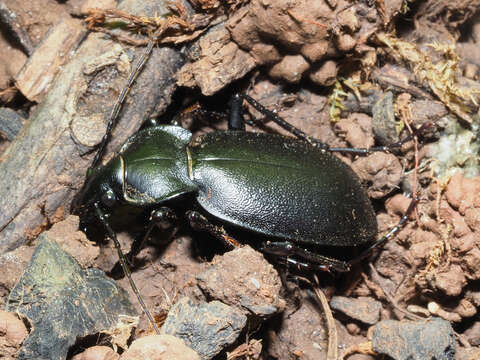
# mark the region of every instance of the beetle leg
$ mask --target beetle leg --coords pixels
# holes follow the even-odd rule
[[[289,123],[274,112],[269,110],[254,99],[245,94],[236,94],[233,98],[240,98],[245,100],[258,111],[281,127],[297,137],[307,142],[313,146],[317,147],[326,151],[333,152],[351,153],[359,155],[367,155],[373,152],[389,152],[400,147],[417,136],[427,128],[431,126],[431,123],[425,123],[417,129],[414,129],[413,133],[398,142],[384,146],[378,146],[367,148],[355,148],[341,147],[335,148],[328,145],[315,138],[309,136],[301,130]]]
[[[126,256],[129,263],[132,263],[133,259],[140,251],[143,247],[145,243],[148,239],[152,231],[156,226],[162,230],[166,229],[172,225],[178,218],[175,212],[171,208],[165,207],[161,207],[152,211],[149,220],[149,224],[147,230],[145,234],[141,239],[142,240],[135,239],[132,244],[130,252]]]
[[[341,272],[346,272],[350,270],[350,264],[346,262],[324,256],[321,255],[295,245],[287,241],[276,242],[266,241],[260,250],[267,253],[277,256],[287,257],[287,262],[299,266],[304,267],[308,264],[288,258],[290,256],[297,256],[313,264],[310,268],[314,268],[325,271],[328,271],[332,269]]]
[[[415,196],[411,201],[405,213],[401,218],[397,225],[392,228],[389,232],[364,251],[357,257],[349,261],[347,265],[351,266],[370,256],[375,250],[379,248],[383,245],[401,229],[408,220],[409,215],[411,214],[415,207],[418,202],[418,200]]]
[[[203,215],[196,211],[187,211],[186,215],[191,227],[195,230],[200,231],[205,231],[209,233],[213,236],[221,241],[227,248],[231,250],[240,246],[240,244],[235,239],[228,235],[224,228],[213,224]]]
[[[156,333],[160,335],[160,332],[153,317],[149,311],[142,297],[131,276],[131,273],[124,255],[121,249],[121,246],[117,238],[115,233],[111,227],[107,220],[106,214],[102,211],[98,202],[95,202],[94,205],[97,217],[104,226],[107,232],[114,242],[115,246],[117,250],[120,261],[124,274],[127,278],[133,291],[135,294],[143,310],[150,322]]]
[[[230,104],[230,116],[228,122],[228,130],[234,130],[245,131],[245,123],[243,117],[242,104],[243,100],[242,97],[237,94],[232,97]]]
[[[319,140],[309,136],[304,132],[296,127],[292,125],[272,111],[271,111],[266,108],[261,104],[254,99],[249,96],[245,94],[237,94],[233,97],[235,98],[237,97],[245,100],[258,111],[262,114],[267,117],[278,125],[292,134],[298,138],[303,140],[309,143],[314,146],[318,147],[325,150],[329,150],[330,148],[328,144],[324,143]]]

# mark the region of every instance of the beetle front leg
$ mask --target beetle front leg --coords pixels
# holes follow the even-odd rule
[[[166,207],[161,207],[152,211],[149,220],[149,224],[147,230],[145,234],[141,239],[142,240],[135,239],[132,244],[130,252],[126,256],[128,261],[132,263],[133,259],[140,251],[145,243],[148,239],[153,229],[156,227],[160,228],[161,230],[165,230],[178,220],[176,213],[170,208]]]
[[[186,215],[191,227],[195,230],[200,231],[206,231],[219,240],[230,250],[238,247],[241,245],[235,239],[228,235],[224,228],[213,224],[203,215],[196,211],[187,211]]]
[[[296,256],[301,258],[312,264],[309,268],[314,268],[325,271],[335,270],[339,272],[348,272],[350,269],[350,264],[343,261],[338,260],[321,255],[295,245],[288,241],[280,241],[276,242],[266,241],[260,250],[263,252],[277,256],[286,257],[288,262],[298,265],[304,265],[305,263],[297,261],[288,261],[288,256]]]

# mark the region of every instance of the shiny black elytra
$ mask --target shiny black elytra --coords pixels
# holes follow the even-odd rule
[[[317,251],[318,246],[349,247],[373,244],[370,249],[379,246],[395,233],[406,220],[416,201],[414,201],[400,223],[380,240],[376,241],[377,227],[375,213],[360,180],[351,168],[331,153],[336,151],[364,154],[374,151],[387,151],[404,143],[408,138],[391,146],[366,149],[332,148],[306,135],[246,95],[236,95],[233,100],[228,130],[208,133],[193,139],[191,132],[177,125],[159,125],[141,130],[128,140],[114,159],[104,166],[95,167],[90,171],[79,198],[81,208],[93,208],[111,237],[116,241],[116,236],[108,224],[106,214],[118,203],[139,207],[153,207],[152,218],[146,237],[154,225],[175,219],[178,215],[164,204],[183,200],[185,194],[195,194],[196,207],[201,211],[187,211],[186,215],[194,228],[208,231],[232,248],[236,243],[223,229],[207,220],[204,214],[224,224],[236,226],[272,238],[261,245],[260,250],[284,258],[288,263],[305,268],[327,270],[348,271],[353,263],[366,256],[366,252],[356,259],[346,262],[323,256]],[[265,115],[301,139],[270,134],[246,132],[241,107],[244,99]],[[118,251],[126,275],[131,279],[122,254]]]

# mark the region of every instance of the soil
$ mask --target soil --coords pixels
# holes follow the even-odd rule
[[[226,128],[225,116],[212,116],[214,112],[228,113],[228,101],[235,92],[244,92],[307,134],[333,147],[369,148],[397,143],[422,126],[418,136],[392,151],[372,153],[364,156],[348,153],[334,153],[351,166],[363,182],[377,214],[379,238],[395,227],[406,213],[413,195],[419,200],[404,226],[378,251],[346,274],[318,273],[318,284],[333,303],[338,349],[354,360],[382,358],[361,346],[372,340],[369,328],[382,320],[423,320],[434,316],[449,321],[455,333],[456,359],[477,359],[480,352],[480,190],[478,127],[480,94],[480,2],[410,1],[280,1],[242,0],[223,2],[196,0],[185,4],[186,15],[177,9],[178,20],[197,25],[189,34],[186,26],[173,34],[182,44],[175,77],[170,68],[168,98],[160,105],[151,105],[145,118],[155,118],[163,113],[172,97],[173,103],[166,111],[185,112],[180,121],[196,135]],[[171,308],[184,296],[198,303],[216,300],[233,307],[249,319],[240,337],[220,351],[214,359],[326,359],[329,335],[322,308],[309,294],[314,276],[286,267],[284,262],[269,258],[275,270],[254,255],[231,255],[222,244],[207,234],[194,231],[184,221],[178,228],[154,232],[132,264],[132,277],[152,314],[162,323]],[[0,225],[0,234],[8,232],[13,221],[23,236],[11,243],[0,238],[0,262],[4,270],[0,275],[0,300],[3,305],[27,265],[40,234],[48,230],[82,266],[99,268],[117,278],[117,283],[127,291],[139,314],[143,314],[127,279],[111,269],[119,269],[117,251],[111,241],[105,241],[102,227],[68,214],[73,198],[80,190],[94,150],[104,133],[107,116],[98,117],[98,113],[108,114],[128,73],[134,46],[124,38],[139,39],[126,32],[122,36],[100,23],[93,28],[117,37],[108,40],[123,47],[122,54],[104,61],[89,77],[77,106],[94,140],[77,141],[72,147],[53,142],[46,145],[64,150],[67,162],[76,172],[66,177],[55,162],[41,174],[55,174],[57,182],[21,204],[35,203],[35,219],[22,212],[25,204],[9,210],[16,215]],[[4,1],[9,13],[17,15],[14,25],[1,18],[0,104],[28,119],[15,140],[0,136],[0,166],[17,155],[11,151],[29,151],[15,146],[57,87],[57,80],[84,41],[99,35],[97,31],[86,35],[86,23],[80,23],[91,3],[111,8],[113,1],[95,2],[84,0],[34,2]],[[125,253],[146,228],[149,214],[116,215],[112,223]],[[6,329],[0,328],[0,352],[15,359],[24,330],[11,313],[2,313]],[[106,344],[79,353],[93,341],[73,347],[68,356],[79,359],[104,358],[115,359],[127,349]],[[244,116],[260,125],[246,129],[291,135],[246,104]],[[47,66],[32,64],[33,55],[46,42],[54,55],[68,50],[69,56],[53,56],[59,61]],[[257,271],[263,273],[264,291],[257,300],[255,288],[242,286],[242,281]],[[145,315],[130,340],[154,334]],[[73,24],[69,43],[49,35],[66,24]],[[258,249],[257,234],[242,234],[237,240]],[[184,110],[193,104],[207,110],[206,117]],[[2,188],[12,191],[18,183],[6,180]],[[72,123],[68,131],[77,132],[80,122]],[[143,89],[148,77],[133,85]],[[214,283],[205,274],[217,271]],[[35,79],[44,79],[41,89]],[[94,124],[91,109],[97,112]],[[34,86],[23,86],[29,79]],[[164,338],[171,345],[177,340]],[[25,167],[37,166],[25,161]]]

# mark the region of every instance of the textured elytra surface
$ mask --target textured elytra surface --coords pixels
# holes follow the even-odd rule
[[[205,210],[223,220],[264,234],[315,245],[355,246],[374,240],[376,233],[376,221],[373,209],[358,178],[348,166],[332,155],[321,151],[307,144],[289,137],[261,133],[227,132],[214,132],[198,138],[191,149],[193,161],[193,177],[200,190],[198,201]]]

